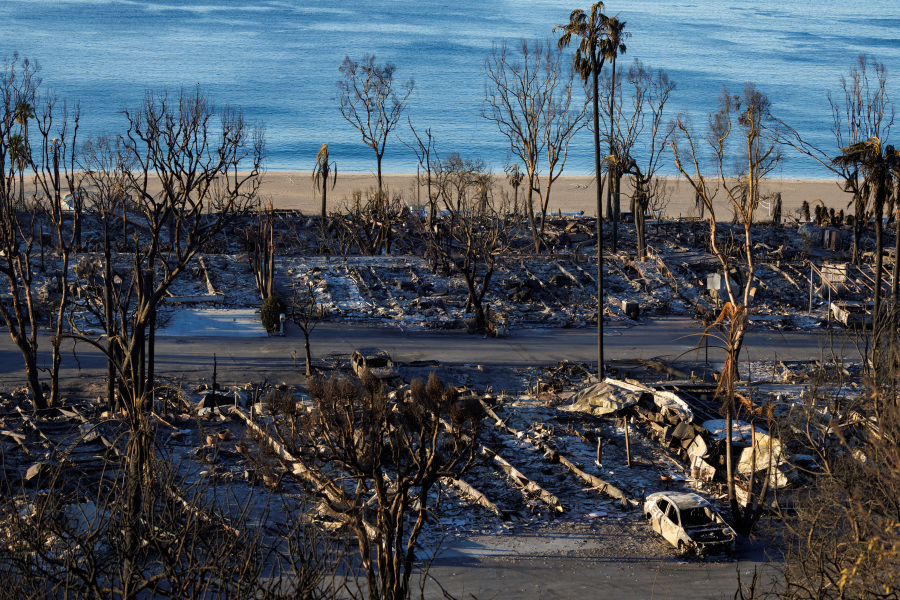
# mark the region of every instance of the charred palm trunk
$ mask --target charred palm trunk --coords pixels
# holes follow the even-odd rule
[[[861,237],[864,230],[865,220],[865,206],[856,193],[854,198],[855,214],[853,228],[853,243],[851,260],[853,264],[859,266],[861,261],[860,251]]]
[[[602,200],[603,196],[602,171],[602,159],[600,153],[598,77],[601,65],[596,63],[592,71],[593,108],[595,159],[595,175],[597,183],[596,209],[597,213],[597,316],[598,344],[598,378],[602,380],[605,375],[603,337],[603,306],[604,302],[603,293],[603,225]],[[596,47],[591,46],[591,56],[596,58]]]
[[[609,201],[608,214],[612,218],[613,252],[617,252],[619,209],[617,195],[619,191],[613,189],[614,182],[618,181],[619,175],[618,171],[619,165],[615,141],[615,116],[616,63],[618,48],[614,46],[611,61],[609,108],[610,127],[609,138],[609,157],[611,162],[608,168],[609,177],[608,188]]]
[[[622,177],[622,174],[619,170],[618,162],[617,160],[613,182],[614,186],[613,195],[613,212],[614,216],[613,221],[613,252],[617,252],[618,248],[618,224],[620,220],[621,209],[620,202],[620,185]]]

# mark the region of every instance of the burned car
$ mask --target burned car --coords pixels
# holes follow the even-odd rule
[[[736,533],[712,507],[705,499],[695,493],[675,492],[658,492],[649,495],[645,500],[644,513],[652,529],[677,549],[680,555],[695,553],[699,555],[706,555],[733,551],[736,543]]]
[[[375,378],[384,380],[396,378],[398,374],[391,358],[387,352],[373,348],[361,348],[354,351],[351,357],[351,364],[353,371],[358,377],[362,377],[363,371],[368,370]]]

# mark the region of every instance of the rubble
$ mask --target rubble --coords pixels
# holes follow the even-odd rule
[[[520,387],[500,395],[488,390],[492,375],[474,365],[441,365],[436,360],[401,366],[364,348],[351,357],[333,358],[334,371],[386,368],[385,379],[397,386],[411,369],[437,371],[472,400],[482,403],[488,416],[482,428],[482,454],[462,479],[441,481],[442,511],[425,529],[423,545],[450,536],[563,523],[584,525],[596,521],[640,521],[642,499],[658,489],[695,492],[714,502],[722,497],[726,445],[731,443],[739,483],[752,472],[770,470],[778,488],[791,488],[797,477],[787,466],[787,451],[758,424],[737,421],[730,441],[720,418],[715,383],[680,365],[636,359],[599,383],[589,367],[567,362],[520,371]],[[315,404],[302,389],[283,386],[273,398],[264,389],[213,387],[158,394],[151,417],[160,445],[183,462],[190,478],[238,490],[262,485],[284,498],[308,495],[318,501],[303,517],[336,531],[346,528],[344,481],[319,478],[289,452],[272,427],[287,409],[305,411]],[[467,289],[461,277],[437,268],[426,257],[413,254],[413,238],[398,241],[399,254],[375,256],[309,255],[310,241],[318,226],[295,214],[282,214],[276,226],[275,289],[288,298],[294,285],[312,284],[326,319],[418,329],[464,328],[467,318]],[[804,223],[799,228],[762,226],[755,232],[757,260],[754,324],[774,329],[813,328],[835,318],[850,326],[842,312],[872,290],[871,270],[845,266],[840,234],[826,233]],[[648,231],[649,257],[642,261],[624,251],[606,254],[604,319],[629,328],[654,315],[715,316],[723,300],[723,280],[740,278],[705,251],[705,223],[682,219]],[[544,255],[512,254],[501,261],[485,299],[493,329],[501,334],[515,327],[589,327],[596,326],[595,219],[577,216],[550,220],[549,233],[555,252]],[[104,413],[96,402],[65,406],[37,418],[26,413],[27,392],[4,395],[0,428],[5,488],[35,492],[45,476],[71,468],[89,481],[117,475],[124,452],[125,415]],[[224,234],[221,246],[197,256],[195,267],[175,283],[158,312],[161,325],[185,305],[212,305],[213,310],[259,307],[260,298],[241,240],[239,224]],[[794,402],[823,374],[857,375],[858,366],[820,363],[742,362],[738,364],[744,387],[752,386],[755,401]],[[78,328],[99,330],[99,323],[82,300],[94,285],[101,260],[95,242],[71,260]],[[112,269],[126,278],[132,259],[123,247]],[[42,294],[57,294],[51,266],[42,283]],[[631,376],[641,368],[655,373],[641,382]],[[629,229],[619,230],[623,248],[630,248]],[[728,224],[722,224],[721,236],[731,235]]]
[[[429,259],[419,254],[423,246],[408,225],[399,225],[394,254],[377,256],[309,254],[320,229],[313,219],[292,211],[275,211],[275,291],[288,299],[295,285],[313,283],[318,301],[330,320],[396,325],[411,329],[460,329],[468,321],[466,285],[460,276],[437,269]],[[630,327],[653,315],[682,315],[708,319],[717,314],[724,295],[725,275],[717,259],[706,251],[707,223],[693,219],[676,219],[648,229],[649,256],[642,262],[626,251],[605,252],[603,319]],[[782,330],[816,327],[830,319],[828,301],[859,301],[872,292],[874,278],[868,265],[857,267],[846,264],[846,242],[822,244],[823,229],[811,224],[781,225],[754,224],[756,283],[753,318],[758,325]],[[548,234],[556,253],[533,255],[512,253],[500,260],[484,300],[496,330],[503,334],[512,327],[590,327],[596,324],[595,218],[574,215],[548,220]],[[180,306],[200,305],[227,308],[259,308],[260,298],[240,231],[253,225],[249,219],[224,231],[221,244],[198,255],[188,273],[176,280],[158,311],[161,324]],[[102,256],[98,244],[100,235],[90,214],[84,220],[88,251],[76,254],[70,262],[70,276],[77,304],[84,295],[81,288],[98,285]],[[118,249],[112,270],[125,278],[133,261],[126,246]],[[52,265],[39,288],[47,299],[57,292]],[[619,236],[621,248],[633,248],[634,228],[621,226]],[[99,327],[88,310],[79,310],[77,320],[85,330]],[[723,240],[738,234],[728,222],[718,225]],[[740,284],[740,273],[732,270],[727,277]],[[846,239],[848,230],[831,228],[839,234],[836,239]],[[892,232],[886,231],[885,245],[890,247]],[[56,258],[49,252],[51,266]]]

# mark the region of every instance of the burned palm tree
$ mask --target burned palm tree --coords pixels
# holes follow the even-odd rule
[[[579,9],[574,10],[570,15],[569,23],[555,27],[554,31],[563,31],[557,45],[562,49],[568,47],[574,37],[581,39],[574,55],[574,69],[586,84],[590,80],[592,96],[594,145],[595,153],[595,174],[597,181],[596,209],[597,213],[598,277],[598,290],[597,294],[598,310],[597,320],[598,332],[598,377],[602,378],[604,374],[603,335],[603,277],[602,264],[603,260],[602,203],[603,188],[601,174],[603,162],[600,151],[599,124],[599,107],[598,78],[607,57],[600,51],[607,32],[606,27],[607,18],[602,12],[604,6],[602,2],[596,2],[592,7],[589,15]]]
[[[873,329],[877,331],[880,312],[882,279],[883,279],[883,220],[885,208],[894,186],[893,171],[900,162],[900,153],[891,145],[884,146],[877,136],[842,148],[841,154],[832,160],[835,167],[856,169],[861,177],[860,194],[865,203],[869,206],[874,219],[875,239],[876,244],[873,301]]]
[[[610,17],[604,21],[605,35],[600,44],[600,51],[604,58],[610,62],[611,66],[609,104],[609,140],[607,202],[607,214],[612,216],[613,236],[613,252],[617,251],[618,233],[618,221],[620,209],[619,198],[619,186],[624,170],[624,157],[617,146],[616,133],[615,103],[616,91],[616,64],[617,56],[626,52],[626,47],[624,40],[630,37],[630,33],[624,31],[625,22],[620,20],[616,17]]]
[[[336,163],[330,159],[327,143],[323,144],[316,157],[316,161],[312,176],[314,188],[321,193],[322,199],[321,214],[321,218],[324,224],[327,217],[327,192],[329,179],[331,179],[331,188],[335,188],[337,175]]]

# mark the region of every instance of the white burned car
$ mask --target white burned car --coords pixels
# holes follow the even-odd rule
[[[692,553],[703,555],[734,551],[737,534],[712,507],[705,499],[695,493],[675,492],[658,492],[648,495],[644,505],[644,513],[652,529],[676,548],[681,555]]]

